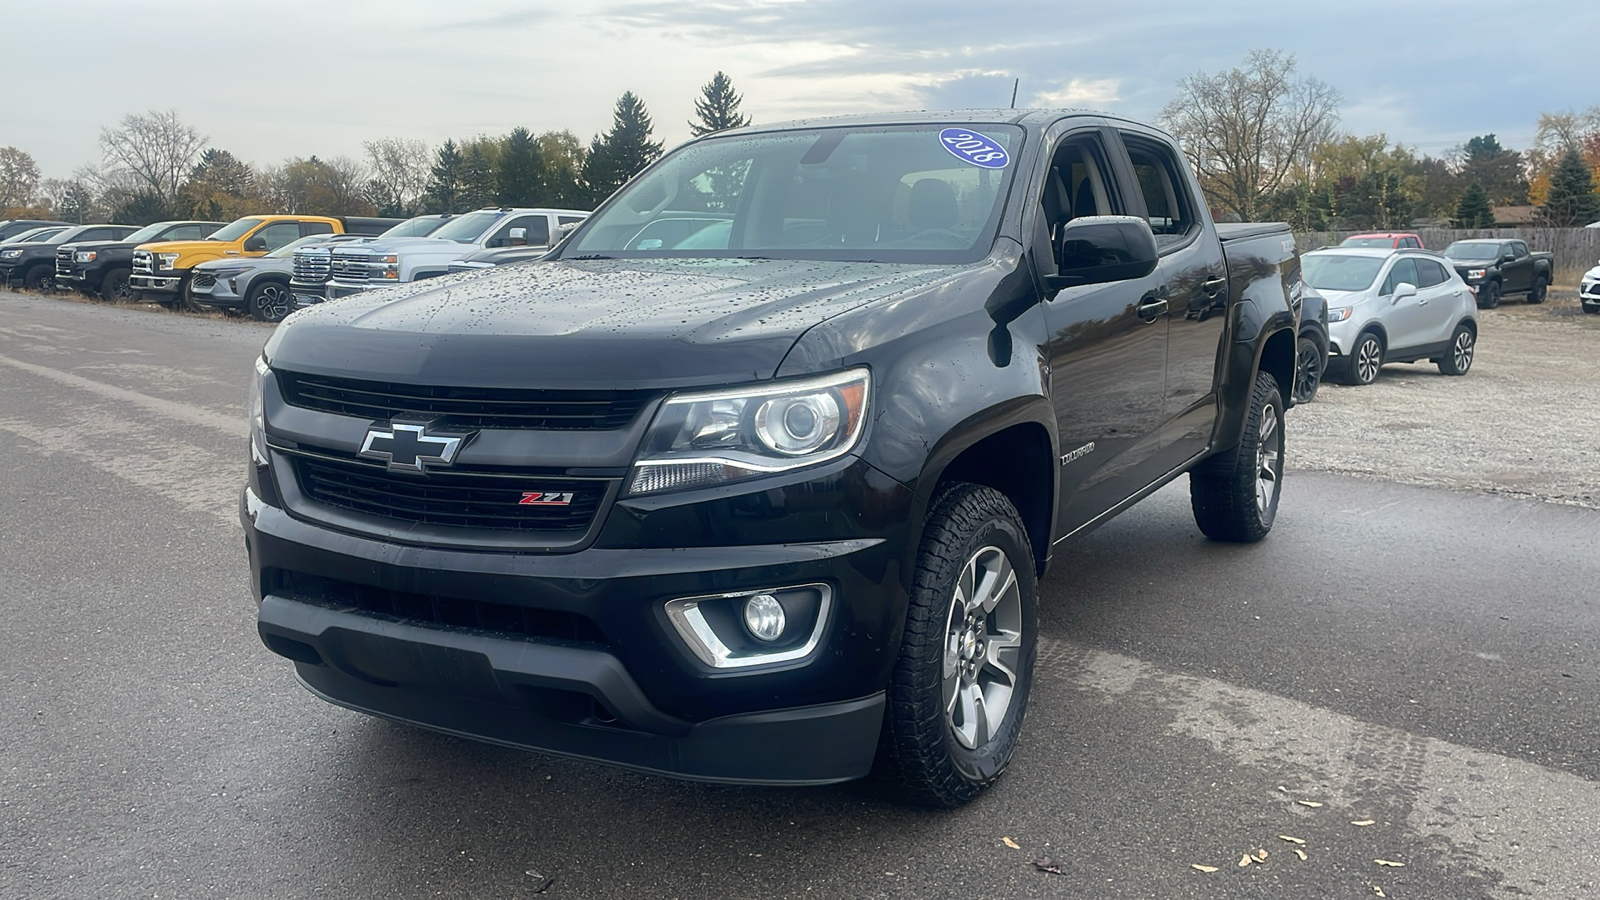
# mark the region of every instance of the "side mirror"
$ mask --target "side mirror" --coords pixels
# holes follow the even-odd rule
[[[526,237],[526,229],[520,227],[510,229],[509,234],[509,239],[513,242],[521,242],[525,243]]]
[[[244,242],[243,249],[248,252],[265,252],[268,248],[264,237],[254,236]]]
[[[1403,299],[1413,297],[1417,295],[1418,291],[1417,287],[1410,283],[1402,282],[1396,286],[1392,296],[1392,303],[1397,303]]]
[[[1072,219],[1063,226],[1057,240],[1058,274],[1044,276],[1045,285],[1053,289],[1130,280],[1144,277],[1155,271],[1159,257],[1154,235],[1147,220],[1128,216],[1097,216]]]

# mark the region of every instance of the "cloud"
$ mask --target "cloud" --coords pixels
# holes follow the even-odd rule
[[[1105,107],[1119,102],[1120,78],[1089,79],[1073,78],[1060,87],[1034,94],[1029,105],[1048,108],[1083,107]]]

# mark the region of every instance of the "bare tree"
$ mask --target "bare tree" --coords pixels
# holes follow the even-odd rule
[[[1580,113],[1570,110],[1554,113],[1541,112],[1538,117],[1537,130],[1532,150],[1539,155],[1553,159],[1558,158],[1569,148],[1581,150],[1584,140],[1589,136],[1600,132],[1600,104]]]
[[[31,155],[15,147],[0,147],[0,212],[8,208],[29,206],[39,185],[40,171]]]
[[[1160,119],[1183,144],[1211,204],[1246,221],[1257,218],[1266,199],[1287,185],[1297,173],[1303,173],[1316,146],[1333,138],[1338,121],[1339,92],[1317,78],[1296,76],[1296,57],[1271,49],[1252,50],[1243,67],[1215,74],[1198,72],[1178,81],[1178,95],[1164,108]]]
[[[433,158],[432,151],[425,141],[390,137],[363,143],[371,176],[368,185],[368,196],[384,215],[403,216],[413,215],[419,209],[428,186]]]
[[[173,203],[207,141],[196,129],[182,122],[175,110],[154,110],[144,114],[130,114],[124,117],[118,127],[102,129],[100,140],[106,177],[117,171],[128,173],[140,192],[150,194],[169,206]]]

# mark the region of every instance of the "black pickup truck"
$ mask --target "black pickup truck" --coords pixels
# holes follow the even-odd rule
[[[162,241],[197,240],[203,239],[222,227],[224,223],[203,221],[182,220],[153,223],[118,241],[75,242],[57,247],[55,266],[55,281],[58,287],[72,287],[89,296],[97,296],[109,303],[133,299],[135,292],[128,286],[134,252],[140,244]]]
[[[1505,295],[1524,295],[1527,303],[1538,304],[1544,301],[1553,270],[1553,253],[1530,250],[1522,240],[1471,239],[1453,242],[1443,252],[1454,268],[1475,292],[1477,307],[1484,309],[1496,308]]]
[[[363,712],[496,743],[705,781],[814,785],[878,774],[908,800],[953,807],[975,797],[1011,760],[1028,701],[1037,643],[1036,582],[1068,542],[1185,473],[1200,530],[1218,541],[1256,542],[1273,527],[1283,479],[1284,415],[1296,364],[1298,256],[1286,225],[1214,226],[1184,159],[1166,134],[1128,120],[1070,112],[997,110],[827,119],[720,133],[686,144],[631,181],[543,261],[441,278],[319,305],[292,315],[271,336],[256,367],[247,486],[240,501],[263,639],[318,697]],[[699,220],[664,241],[660,220]]]

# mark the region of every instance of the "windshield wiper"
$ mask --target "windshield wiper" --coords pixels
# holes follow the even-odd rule
[[[580,255],[567,258],[576,261],[603,260],[610,260],[615,259],[615,257],[597,254],[591,254],[587,255]]]

